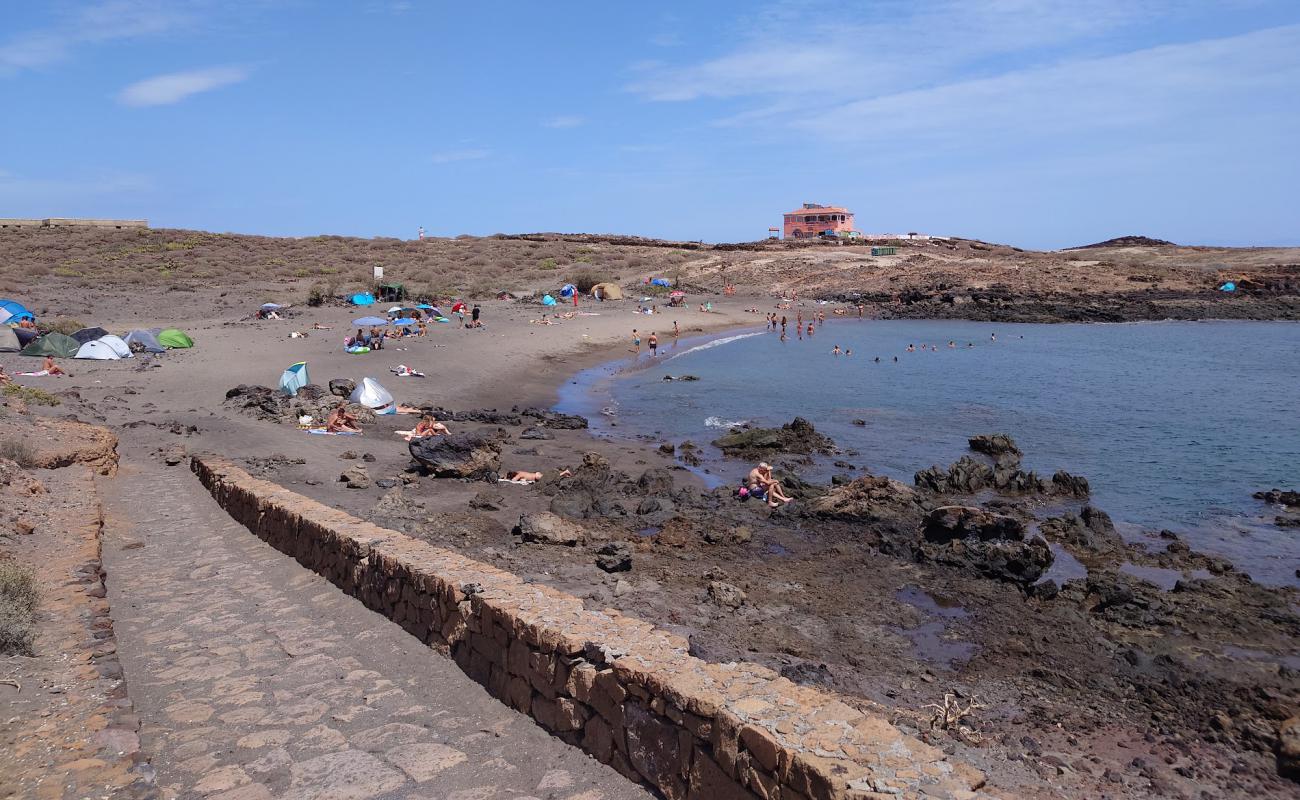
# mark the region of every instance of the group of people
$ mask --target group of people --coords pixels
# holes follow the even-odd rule
[[[656,332],[652,331],[647,336],[646,343],[652,357],[656,357],[659,341]],[[632,329],[632,351],[638,356],[640,355],[642,342],[640,332],[636,329]],[[673,321],[672,337],[676,340],[680,335],[680,329],[677,321]]]

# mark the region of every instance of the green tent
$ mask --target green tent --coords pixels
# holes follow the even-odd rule
[[[47,356],[70,358],[75,356],[82,344],[70,336],[53,331],[33,340],[21,351],[21,355],[42,357]]]
[[[178,329],[173,328],[163,330],[157,335],[157,339],[160,344],[170,349],[183,349],[193,347],[194,343],[188,334]]]

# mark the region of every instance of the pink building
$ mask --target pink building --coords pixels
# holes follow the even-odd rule
[[[845,208],[806,203],[801,208],[784,215],[784,237],[789,238],[814,238],[826,231],[843,232],[850,232],[854,230],[854,213]]]

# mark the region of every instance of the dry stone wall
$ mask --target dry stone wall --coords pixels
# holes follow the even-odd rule
[[[493,695],[631,779],[652,786],[668,798],[795,800],[865,799],[891,797],[982,798],[983,776],[973,768],[948,761],[941,751],[898,731],[884,719],[860,712],[829,693],[798,685],[766,668],[748,663],[711,664],[690,656],[685,639],[613,610],[589,611],[580,599],[359,519],[252,476],[223,459],[199,455],[192,460],[193,471],[226,511],[258,536],[447,655]]]

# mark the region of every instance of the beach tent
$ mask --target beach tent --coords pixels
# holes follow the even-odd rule
[[[108,360],[120,360],[121,358],[110,345],[99,341],[91,341],[81,345],[73,357],[77,359]]]
[[[101,337],[98,341],[108,346],[114,350],[120,358],[129,358],[133,357],[131,350],[125,341],[119,337],[111,334]]]
[[[551,295],[547,294],[542,297],[541,304],[545,306],[553,306],[557,304],[555,299]]]
[[[90,327],[81,329],[70,335],[75,339],[82,344],[98,340],[107,335],[109,335],[108,331],[100,327]]]
[[[25,318],[35,320],[35,315],[19,302],[12,300],[0,300],[0,322],[16,323]]]
[[[403,310],[401,306],[393,306],[388,309],[386,313],[391,314],[397,314],[402,312]]]
[[[24,347],[40,336],[40,332],[34,329],[20,327],[11,329],[18,340],[20,345]]]
[[[184,349],[193,347],[194,343],[190,336],[181,330],[173,328],[169,328],[157,334],[157,339],[160,344],[170,349]]]
[[[605,300],[619,300],[623,299],[623,295],[619,286],[613,283],[601,283],[593,286],[591,294],[593,298]]]
[[[1219,288],[1220,291],[1228,292],[1232,292],[1236,290],[1236,284],[1233,282],[1227,282],[1222,285]]]
[[[143,329],[137,329],[131,331],[124,337],[124,341],[127,346],[138,345],[146,352],[153,353],[160,353],[165,352],[165,348],[158,340],[156,333]]]
[[[295,396],[298,391],[309,383],[307,365],[304,360],[289,366],[282,374],[278,387],[289,397]]]
[[[664,287],[669,288],[671,287],[671,283],[667,279],[661,278],[655,278],[650,281],[651,285]]]
[[[27,356],[51,356],[68,358],[74,357],[81,346],[76,340],[69,336],[58,333],[49,333],[35,339],[22,350],[21,354]]]
[[[286,306],[273,302],[269,302],[262,304],[261,309],[265,311],[277,311],[286,307]]]
[[[377,415],[396,414],[396,404],[392,395],[376,381],[367,377],[354,389],[349,398],[350,402],[359,404],[371,408]]]
[[[576,291],[576,287],[571,283],[563,285],[560,291],[560,296],[567,298],[571,298]]]
[[[4,325],[0,325],[0,352],[18,352],[22,348],[14,329]]]
[[[362,327],[387,325],[390,322],[385,318],[374,316],[368,316],[353,320],[353,324]]]
[[[351,296],[350,301],[353,305],[360,306],[364,306],[373,305],[376,301],[372,294],[368,292],[363,293],[358,293]]]

